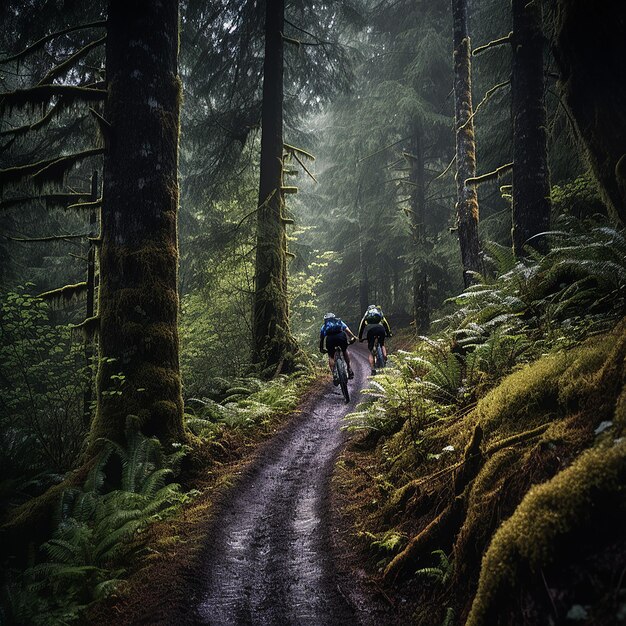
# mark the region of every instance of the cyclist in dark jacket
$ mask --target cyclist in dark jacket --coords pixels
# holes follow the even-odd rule
[[[334,373],[335,358],[334,360],[335,347],[339,346],[341,349],[348,368],[348,378],[351,379],[355,376],[351,367],[350,358],[347,350],[348,344],[348,334],[352,340],[351,342],[356,341],[356,337],[345,323],[333,313],[328,313],[324,315],[324,323],[320,330],[319,350],[322,353],[328,352],[330,373]],[[326,341],[326,347],[324,350],[324,338]],[[339,381],[334,381],[336,385]]]
[[[374,358],[372,352],[374,345],[376,336],[383,353],[383,357],[386,362],[387,358],[387,351],[385,345],[385,338],[392,336],[389,324],[384,315],[381,308],[374,305],[369,305],[360,323],[358,334],[359,341],[363,341],[362,336],[367,326],[367,336],[369,355],[369,360],[371,368],[371,374],[375,376],[376,372]]]

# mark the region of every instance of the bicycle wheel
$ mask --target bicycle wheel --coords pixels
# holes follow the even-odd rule
[[[345,362],[342,357],[336,360],[336,364],[340,387],[346,403],[348,403],[350,400],[348,388],[348,381],[347,368]]]
[[[385,364],[382,348],[379,344],[376,347],[376,362],[377,368],[384,368]]]

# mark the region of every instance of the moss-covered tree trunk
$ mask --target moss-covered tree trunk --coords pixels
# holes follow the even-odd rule
[[[523,247],[530,238],[549,229],[551,208],[547,145],[546,112],[544,101],[544,81],[542,15],[540,0],[512,0],[513,33],[512,40],[513,55],[512,68],[512,109],[513,131],[513,227],[512,231],[513,249],[517,257],[523,255]],[[530,245],[542,252],[546,249],[546,239],[541,237],[531,241]]]
[[[411,184],[410,203],[411,209],[411,225],[414,250],[413,277],[413,310],[416,332],[422,336],[429,332],[430,318],[428,295],[428,279],[425,266],[426,254],[425,246],[426,242],[425,231],[425,193],[424,150],[421,124],[417,123],[414,130],[411,153],[408,157],[410,170],[409,175],[409,180]]]
[[[471,86],[471,49],[468,24],[467,0],[452,0],[454,89],[455,109],[457,202],[456,208],[458,232],[463,270],[464,285],[468,286],[472,281],[471,272],[480,272],[482,267],[478,232],[479,210],[476,186],[472,184],[467,185],[465,181],[476,176],[476,157]]]
[[[179,119],[181,87],[178,75],[178,0],[163,1],[139,0],[131,3],[120,0],[109,0],[106,60],[108,91],[104,115],[110,124],[104,168],[100,265],[100,363],[97,387],[98,410],[91,432],[92,443],[102,436],[122,441],[127,414],[138,416],[145,434],[155,435],[166,443],[183,438],[181,385],[179,367],[177,271],[178,267],[177,230],[178,186],[177,178]]]
[[[93,318],[95,314],[96,265],[96,245],[95,241],[90,240],[88,244],[86,292],[86,319]],[[83,415],[85,423],[88,427],[91,420],[92,406],[91,408],[93,390],[92,361],[95,354],[94,345],[94,338],[91,336],[87,336],[84,347],[85,359],[89,373],[88,379],[83,396]],[[92,174],[90,201],[95,203],[99,197],[98,171],[94,170]],[[89,230],[91,237],[98,237],[96,232],[98,221],[96,208],[92,207],[90,211],[90,228]]]
[[[291,371],[294,363],[295,343],[290,333],[287,290],[286,239],[285,223],[282,216],[283,196],[281,189],[283,177],[283,54],[284,0],[268,0],[266,6],[265,49],[262,112],[262,123],[259,198],[259,207],[258,211],[253,332],[253,359],[266,376],[282,371]]]
[[[598,182],[605,203],[614,217],[626,224],[626,3],[621,1],[593,3],[583,0],[558,0],[554,53],[560,72],[560,86],[562,97],[583,143],[590,167]]]

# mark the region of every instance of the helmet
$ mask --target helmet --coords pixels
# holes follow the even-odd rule
[[[324,315],[324,320],[332,319],[336,317],[334,313],[330,312],[329,312]]]
[[[368,310],[374,309],[375,308],[379,308],[374,304],[370,304],[367,309]]]

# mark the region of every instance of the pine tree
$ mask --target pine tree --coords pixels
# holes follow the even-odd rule
[[[467,287],[472,282],[471,273],[481,271],[481,255],[478,234],[479,208],[476,187],[472,184],[466,184],[467,179],[475,177],[476,171],[476,157],[471,86],[471,49],[468,22],[468,13],[467,0],[452,0],[454,83],[456,146],[457,216],[458,232],[462,261],[464,282]]]
[[[260,366],[261,370],[288,371],[293,367],[295,345],[290,333],[287,294],[287,258],[285,222],[283,216],[283,81],[284,60],[283,56],[284,0],[267,0],[265,33],[266,33],[263,78],[262,124],[256,258],[255,271],[255,291],[253,317],[253,360]]]
[[[578,135],[582,140],[584,151],[592,171],[598,183],[602,198],[612,215],[624,224],[626,220],[626,84],[624,73],[626,65],[626,4],[622,2],[604,2],[592,6],[583,0],[558,0],[557,7],[554,53],[560,72],[559,84],[562,97]]]
[[[415,125],[412,143],[412,154],[408,155],[410,169],[409,180],[412,184],[410,201],[411,211],[412,232],[416,258],[413,267],[413,310],[416,332],[421,335],[427,334],[430,326],[430,317],[428,297],[428,279],[425,267],[426,244],[425,229],[425,183],[424,160],[424,141],[422,124],[418,121]]]
[[[517,257],[523,255],[523,247],[530,238],[549,229],[551,207],[547,147],[547,132],[546,109],[544,103],[544,81],[542,15],[540,0],[512,0],[513,31],[512,38],[513,57],[512,72],[513,170],[513,249]],[[530,244],[537,249],[545,251],[545,238],[536,238]]]
[[[106,61],[108,92],[104,111],[106,143],[102,213],[100,308],[100,367],[98,375],[98,412],[91,431],[92,443],[103,437],[123,440],[127,414],[139,416],[145,434],[157,436],[166,443],[183,438],[181,386],[179,364],[177,319],[178,309],[177,280],[178,139],[181,86],[178,76],[178,0],[160,3],[144,0],[129,5],[121,0],[110,0],[107,23],[108,31]]]

